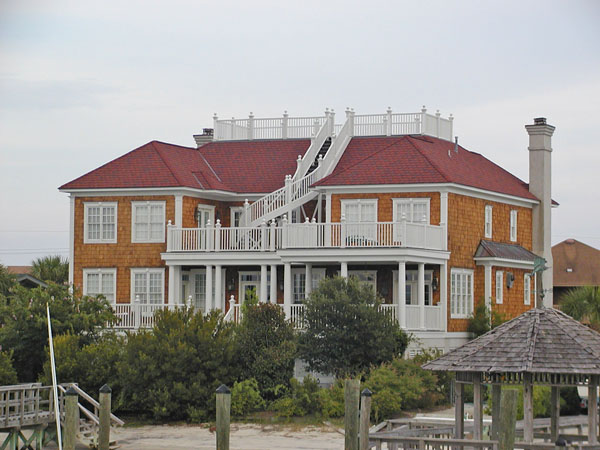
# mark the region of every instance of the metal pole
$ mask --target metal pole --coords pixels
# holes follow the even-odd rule
[[[71,385],[65,394],[65,425],[64,448],[66,450],[75,450],[76,442],[76,437],[79,419],[78,395]],[[58,418],[56,422],[60,422]]]
[[[53,387],[54,410],[56,422],[57,439],[59,450],[62,450],[62,439],[60,423],[60,413],[58,401],[58,393],[57,384],[56,369],[54,353],[52,332],[50,314],[49,305],[47,302],[47,317],[49,340],[49,348],[50,352],[51,368]],[[52,301],[54,298],[52,296]]]

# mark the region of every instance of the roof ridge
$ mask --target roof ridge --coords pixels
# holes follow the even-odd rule
[[[151,143],[154,149],[171,174],[176,181],[181,185],[182,185],[186,184],[180,180],[179,177],[177,177],[167,160],[162,154],[162,153],[159,148],[157,148],[155,144],[160,142],[158,141],[152,141]]]
[[[202,158],[205,163],[212,172],[213,174],[219,181],[220,182],[225,184],[222,180],[218,175],[206,158],[198,148],[198,152]]]
[[[426,153],[425,153],[412,142],[412,139],[417,139],[410,135],[405,136],[409,139],[410,137],[409,142],[427,161],[442,177],[446,182],[450,182],[451,181],[449,177],[442,171],[438,165],[433,162],[427,155]],[[432,141],[427,141],[425,142],[429,142],[433,143]]]
[[[527,344],[526,367],[526,371],[530,371],[532,369],[533,359],[537,337],[537,333],[539,329],[539,324],[540,316],[538,310],[535,308],[531,309],[536,312],[535,317],[529,328],[527,338]]]

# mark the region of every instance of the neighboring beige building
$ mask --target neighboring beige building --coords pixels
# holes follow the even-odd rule
[[[573,239],[568,239],[552,247],[553,261],[554,293],[554,304],[560,304],[561,298],[569,289],[582,286],[600,286],[600,250]]]

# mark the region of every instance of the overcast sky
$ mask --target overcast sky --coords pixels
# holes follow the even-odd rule
[[[292,115],[319,115],[326,107],[335,108],[340,119],[346,106],[353,107],[357,114],[383,113],[389,105],[395,112],[416,112],[423,106],[455,116],[454,127],[462,145],[489,158],[522,179],[528,181],[528,137],[523,125],[542,115],[557,128],[553,140],[553,196],[561,205],[553,211],[553,244],[571,236],[600,249],[598,177],[600,173],[600,2],[596,1],[323,1],[124,1],[0,0],[0,262],[6,265],[29,264],[33,258],[48,254],[68,255],[69,196],[59,193],[57,187],[153,139],[193,146],[192,135],[212,125],[212,115],[244,117],[251,111],[258,117],[279,116],[285,109]]]

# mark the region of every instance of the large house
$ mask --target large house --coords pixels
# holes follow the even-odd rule
[[[424,107],[420,112],[359,115],[346,109],[344,123],[336,123],[334,111],[326,110],[322,117],[255,118],[222,120],[215,116],[213,128],[195,136],[197,149],[152,141],[60,187],[60,191],[70,194],[70,280],[86,294],[103,294],[114,304],[123,328],[148,325],[152,310],[190,303],[203,310],[219,308],[236,318],[239,306],[252,291],[263,302],[279,303],[296,326],[302,327],[302,302],[324,276],[354,276],[373,287],[386,303],[380,307],[420,340],[422,345],[448,350],[468,340],[467,321],[479,301],[511,318],[534,306],[537,298],[552,306],[552,272],[547,270],[536,282],[531,274],[536,254],[551,263],[550,230],[550,142],[554,129],[541,117],[525,127],[530,137],[529,153],[530,179],[527,184],[481,155],[465,149],[453,137],[453,118],[430,113]]]
[[[600,250],[583,243],[574,239],[568,239],[552,247],[553,263],[553,298],[555,305],[560,305],[563,296],[572,289],[585,286],[600,286]]]

